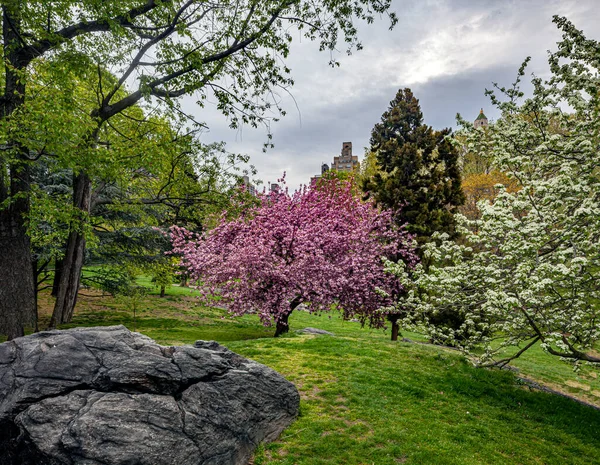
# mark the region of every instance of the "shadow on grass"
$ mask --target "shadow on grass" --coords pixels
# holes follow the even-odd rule
[[[192,318],[185,321],[179,318],[146,316],[143,312],[134,319],[131,312],[119,311],[97,311],[78,314],[71,323],[61,326],[62,329],[85,326],[100,326],[123,325],[132,331],[136,331],[145,334],[161,344],[172,344],[177,345],[190,344],[198,340],[214,340],[221,342],[271,337],[273,332],[272,328],[265,328],[258,325],[254,322],[248,322],[226,319],[222,322],[207,322],[203,315],[199,314],[196,321]]]

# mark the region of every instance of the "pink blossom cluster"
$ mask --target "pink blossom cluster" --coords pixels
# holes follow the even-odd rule
[[[252,207],[241,216],[232,220],[224,213],[217,226],[201,237],[174,225],[170,231],[174,253],[179,255],[192,280],[196,281],[207,297],[218,296],[234,315],[258,313],[263,323],[284,322],[297,305],[303,302],[311,312],[329,311],[335,303],[346,318],[354,317],[375,326],[382,326],[385,315],[377,310],[391,303],[376,290],[381,288],[391,296],[399,290],[397,280],[384,272],[382,257],[401,259],[410,264],[416,263],[409,234],[401,228],[395,227],[390,212],[377,209],[370,201],[364,202],[354,194],[352,182],[333,179],[299,190],[290,195],[287,190],[260,195],[259,206]]]

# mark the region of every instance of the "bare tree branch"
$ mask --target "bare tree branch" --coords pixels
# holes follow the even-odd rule
[[[78,36],[92,32],[100,32],[110,30],[112,24],[116,23],[122,26],[132,26],[132,20],[138,17],[146,14],[159,6],[163,6],[172,3],[174,0],[148,0],[139,6],[134,8],[123,14],[110,19],[103,18],[95,21],[83,21],[66,27],[52,34],[52,38],[37,40],[30,44],[23,44],[22,49],[16,54],[20,58],[19,62],[23,65],[25,65],[35,58],[42,55],[50,50],[54,49],[61,44]]]
[[[254,42],[270,28],[283,10],[293,4],[295,0],[287,0],[280,5],[271,15],[268,21],[257,31],[245,39],[236,43],[222,51],[208,56],[200,60],[200,64],[206,64],[222,60],[247,47]],[[150,90],[150,94],[165,98],[178,97],[195,89],[179,89],[175,91],[166,91],[159,89],[159,87],[191,72],[197,70],[198,65],[194,64],[165,75],[152,81],[147,84]],[[111,105],[106,105],[92,113],[92,117],[98,117],[103,121],[119,113],[123,110],[137,103],[143,96],[143,90],[139,89],[126,97]],[[206,79],[201,82],[205,83]],[[194,87],[198,88],[198,84]]]

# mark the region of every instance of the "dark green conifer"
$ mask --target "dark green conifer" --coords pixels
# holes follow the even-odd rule
[[[371,149],[377,156],[378,173],[363,181],[362,187],[365,191],[374,196],[377,203],[394,210],[399,224],[406,224],[406,228],[415,235],[420,245],[428,241],[434,232],[439,231],[455,236],[455,226],[453,215],[465,200],[461,188],[461,178],[458,163],[458,151],[449,138],[452,130],[448,129],[437,131],[424,124],[419,102],[409,88],[399,91],[386,112],[382,115],[381,122],[375,125],[371,137]]]
[[[386,112],[382,115],[381,122],[376,124],[371,135],[371,152],[376,154],[377,169],[374,175],[361,180],[363,190],[374,197],[379,205],[394,210],[397,222],[414,235],[419,245],[417,252],[426,268],[429,263],[424,258],[421,246],[431,240],[433,232],[446,232],[452,237],[456,236],[455,223],[453,215],[464,201],[461,183],[458,151],[450,139],[451,129],[437,131],[424,124],[420,105],[410,89],[399,90]],[[451,310],[440,314],[427,316],[431,324],[458,328],[462,322],[462,316]],[[392,340],[397,340],[399,332],[399,322],[405,315],[401,312],[388,314],[387,318],[392,324]]]

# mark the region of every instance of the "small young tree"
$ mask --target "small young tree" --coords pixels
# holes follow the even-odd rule
[[[160,289],[160,296],[161,298],[165,297],[166,291],[168,289],[172,286],[175,272],[175,264],[170,260],[163,260],[165,261],[156,262],[149,266],[149,270],[151,274],[152,278],[151,280],[154,285]]]
[[[566,359],[600,364],[600,357],[596,351],[600,335],[598,295],[600,291],[600,121],[600,63],[598,59],[599,42],[588,39],[565,18],[554,17],[554,22],[563,30],[563,39],[558,45],[558,51],[549,55],[551,75],[547,81],[533,77],[533,96],[523,101],[518,81],[524,74],[526,61],[519,71],[519,78],[512,88],[497,88],[504,96],[503,101],[491,91],[492,102],[503,112],[501,118],[487,129],[486,134],[467,125],[467,142],[470,147],[478,147],[493,161],[493,165],[518,183],[520,189],[501,191],[493,201],[479,202],[481,216],[475,227],[463,217],[464,229],[463,244],[445,240],[440,246],[428,245],[432,263],[427,273],[418,267],[412,274],[416,281],[403,280],[408,285],[413,285],[404,304],[418,314],[434,314],[450,308],[464,316],[463,324],[457,330],[429,328],[434,337],[456,343],[468,351],[475,346],[483,347],[476,353],[480,364],[504,365],[538,343],[547,353]],[[406,278],[406,273],[397,265],[389,265],[397,274]]]
[[[400,257],[408,263],[415,263],[416,258],[410,246],[410,236],[401,228],[394,227],[390,212],[376,209],[371,202],[362,202],[353,192],[353,183],[333,178],[312,188],[305,187],[291,195],[283,191],[261,196],[259,205],[251,208],[241,217],[229,220],[225,213],[219,225],[203,237],[198,237],[182,228],[174,227],[170,230],[174,252],[181,256],[192,280],[199,282],[207,296],[219,295],[234,315],[257,313],[265,325],[276,324],[275,337],[288,331],[288,317],[300,304],[306,303],[310,312],[329,311],[335,303],[346,318],[353,316],[374,326],[382,326],[385,315],[377,310],[390,302],[378,292],[378,287],[391,295],[395,294],[397,285],[383,269],[382,257]]]

